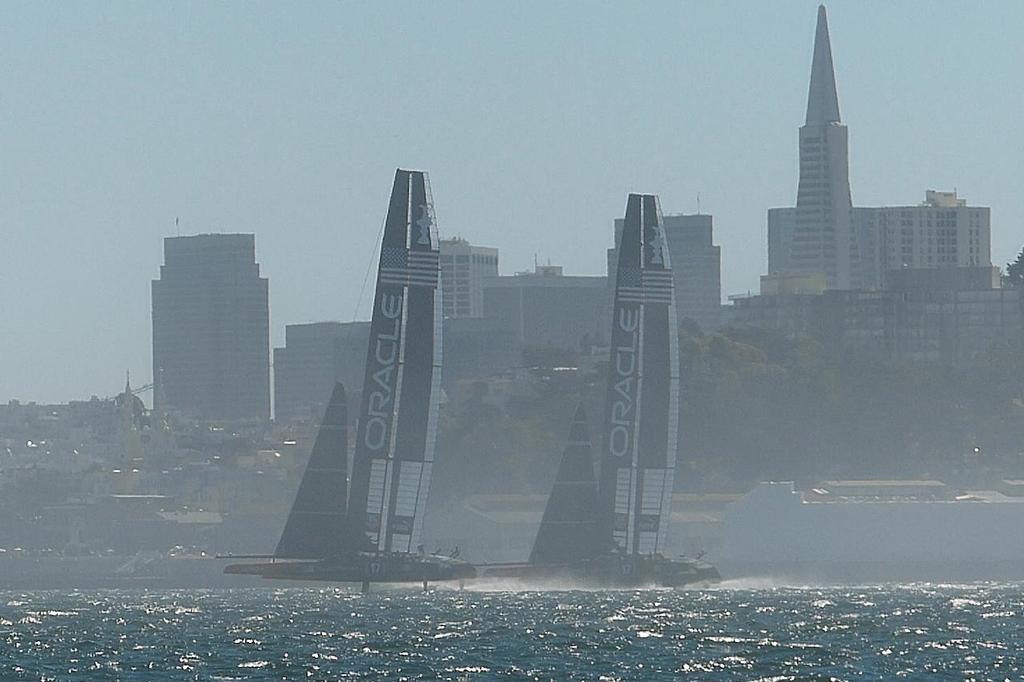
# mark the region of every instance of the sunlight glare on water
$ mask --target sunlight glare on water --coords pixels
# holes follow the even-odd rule
[[[0,596],[0,680],[218,679],[223,680],[378,678],[439,679],[647,679],[676,676],[690,680],[905,679],[1020,679],[1024,668],[1024,592],[1019,585],[925,585],[831,588],[772,588],[605,592],[553,591],[518,593],[495,591],[384,591],[363,595],[340,589],[310,589],[134,592],[126,591],[6,593]]]

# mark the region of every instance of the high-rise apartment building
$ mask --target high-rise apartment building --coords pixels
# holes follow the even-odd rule
[[[870,209],[875,215],[876,230],[880,247],[878,256],[882,272],[904,268],[978,267],[991,265],[990,208],[968,206],[965,200],[957,197],[956,193],[927,190],[924,203],[915,206],[881,207]]]
[[[498,276],[498,249],[474,246],[464,239],[455,238],[439,241],[440,253],[441,281],[443,312],[445,318],[480,318],[484,316],[483,295],[484,284],[487,279]]]
[[[799,129],[799,183],[795,208],[769,211],[769,244],[775,246],[776,253],[769,256],[771,271],[806,274],[823,273],[829,288],[846,289],[860,286],[858,241],[852,225],[852,206],[849,179],[847,127],[841,122],[825,6],[820,6],[818,12],[805,124]]]
[[[678,320],[693,320],[705,332],[715,331],[720,325],[721,303],[721,258],[720,247],[713,244],[713,218],[710,214],[663,215],[663,227],[669,248],[670,260],[672,267]],[[622,218],[614,221],[614,233],[615,247],[608,250],[608,264],[609,286],[614,287],[618,258],[617,253],[624,222]]]
[[[268,419],[270,414],[269,327],[268,280],[261,277],[255,257],[254,234],[205,234],[194,236],[164,238],[164,260],[159,279],[152,281],[153,367],[157,407],[195,418],[222,419]]]

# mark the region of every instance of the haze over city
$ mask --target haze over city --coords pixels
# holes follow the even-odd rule
[[[0,679],[188,677],[198,679],[814,679],[1008,679],[1024,669],[1024,277],[1019,71],[1024,4],[743,2],[527,3],[30,3],[4,4],[0,56],[0,508]]]
[[[577,274],[603,274],[613,219],[621,216],[626,191],[659,192],[666,212],[702,212],[712,213],[722,254],[722,296],[755,289],[766,268],[766,209],[792,205],[796,194],[796,132],[803,119],[816,2],[763,4],[661,3],[642,6],[519,3],[497,11],[490,5],[439,4],[173,5],[9,3],[0,30],[0,76],[4,123],[0,128],[0,236],[0,304],[5,324],[0,340],[0,397],[53,402],[118,392],[126,368],[142,383],[150,381],[150,281],[158,276],[163,236],[223,231],[256,233],[257,259],[270,283],[272,346],[282,345],[284,324],[323,319],[367,319],[368,292],[359,297],[367,270],[374,262],[390,177],[395,166],[427,168],[432,174],[440,234],[500,248],[502,274],[531,268],[535,256]],[[919,204],[926,188],[957,191],[973,205],[992,206],[992,263],[1003,266],[1019,249],[1022,208],[1019,112],[1024,104],[1016,68],[1024,54],[1016,35],[1024,24],[1020,3],[888,3],[834,2],[829,8],[841,111],[850,132],[850,174],[854,205]]]

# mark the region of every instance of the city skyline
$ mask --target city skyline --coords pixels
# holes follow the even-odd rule
[[[667,213],[694,213],[699,192],[702,212],[713,214],[723,255],[723,294],[754,290],[765,268],[765,210],[795,200],[795,130],[804,116],[817,2],[751,9],[738,17],[709,3],[654,7],[642,16],[608,7],[591,9],[583,22],[567,7],[518,6],[498,24],[481,9],[406,7],[397,36],[376,47],[362,43],[346,24],[349,14],[378,28],[394,18],[366,7],[317,6],[317,11],[190,6],[186,9],[84,5],[59,13],[17,4],[0,35],[10,51],[3,64],[9,95],[8,127],[0,134],[6,199],[0,203],[5,244],[0,300],[9,324],[0,346],[0,398],[55,402],[117,392],[125,367],[145,382],[150,361],[148,282],[157,274],[162,237],[179,233],[252,232],[270,289],[272,346],[280,346],[285,324],[322,319],[366,319],[366,296],[355,306],[367,266],[375,260],[385,182],[395,165],[423,167],[435,178],[441,235],[501,249],[503,274],[527,268],[535,252],[577,274],[600,274],[623,192],[634,189],[661,193]],[[993,207],[992,262],[1001,266],[1016,255],[1024,203],[1017,199],[1019,133],[1013,125],[1022,95],[1010,87],[1022,49],[993,27],[1024,24],[1024,12],[1014,4],[990,5],[982,15],[965,4],[865,5],[833,1],[828,8],[843,119],[851,129],[850,181],[859,205],[916,204],[924,189],[957,190],[973,204]],[[429,142],[409,145],[398,89],[406,88],[436,135]],[[610,50],[619,32],[638,29],[652,16],[661,16],[647,51]],[[441,95],[461,79],[477,91],[456,101]],[[352,253],[339,253],[343,238],[353,241]],[[409,59],[424,68],[401,74]],[[643,98],[654,83],[661,99]],[[557,35],[566,45],[541,45]]]

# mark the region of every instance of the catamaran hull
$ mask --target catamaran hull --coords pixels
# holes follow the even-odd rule
[[[396,554],[388,555],[361,554],[350,557],[312,561],[283,561],[227,565],[223,572],[230,574],[253,575],[268,579],[284,580],[362,583],[415,583],[465,580],[477,577],[477,570],[466,562],[446,557]]]
[[[528,564],[487,569],[483,574],[483,578],[515,578],[525,583],[569,583],[573,586],[585,589],[678,588],[696,585],[709,585],[719,582],[721,578],[716,568],[702,561],[684,558],[670,559],[658,556],[625,557],[621,556],[609,556],[567,564]]]

